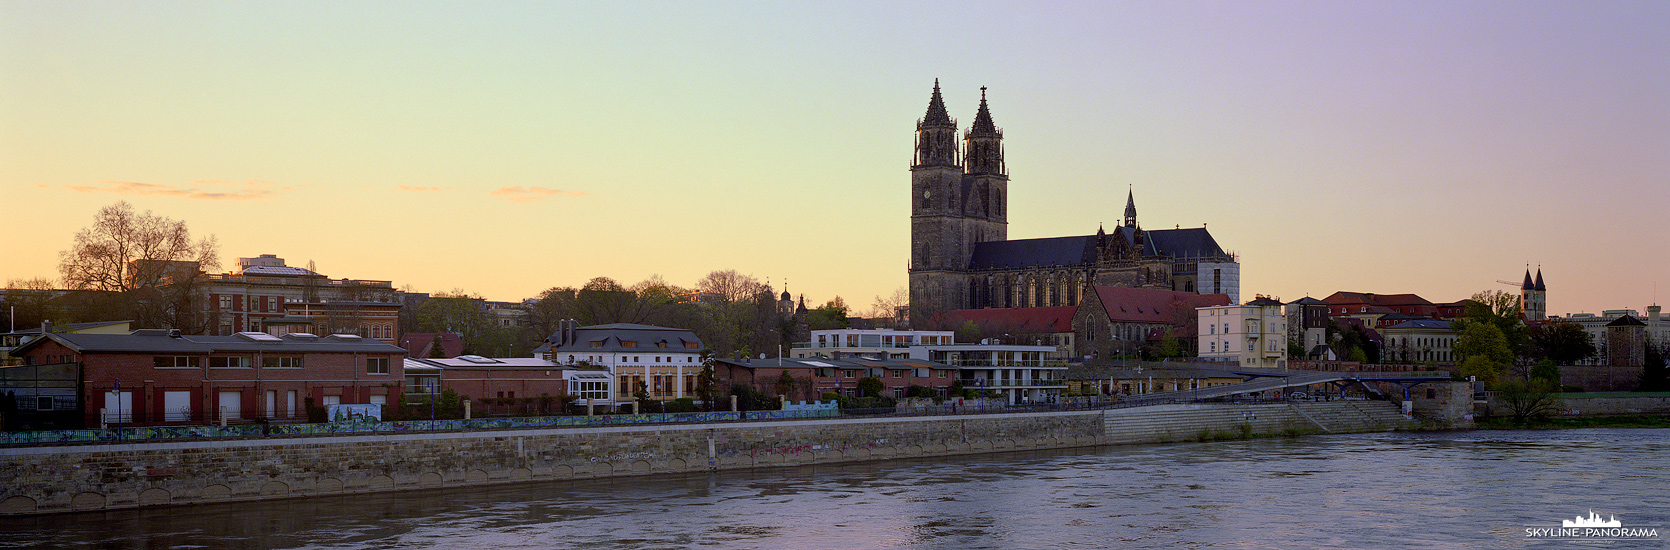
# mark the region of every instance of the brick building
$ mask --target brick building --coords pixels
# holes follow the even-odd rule
[[[1231,296],[1223,294],[1200,294],[1189,292],[1154,289],[1096,286],[1076,309],[1072,322],[1077,338],[1076,355],[1101,358],[1133,354],[1162,338],[1167,331],[1180,340],[1181,349],[1193,349],[1196,335],[1196,308],[1232,304]]]
[[[42,417],[56,415],[89,426],[111,421],[134,425],[199,424],[218,421],[223,415],[231,422],[265,419],[295,422],[306,418],[305,405],[310,398],[316,406],[335,404],[380,404],[397,402],[401,393],[403,348],[353,335],[316,336],[298,333],[280,337],[254,331],[225,336],[184,335],[165,329],[145,329],[126,334],[48,334],[15,349],[26,365],[1,369],[0,390],[10,396],[17,413]],[[22,382],[32,375],[37,378],[70,379],[73,391],[44,395]]]

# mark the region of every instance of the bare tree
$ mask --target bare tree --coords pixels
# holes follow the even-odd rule
[[[122,310],[141,327],[176,328],[189,333],[202,332],[205,321],[196,315],[202,297],[197,295],[195,282],[203,272],[219,268],[218,244],[213,235],[194,242],[184,222],[146,212],[137,214],[129,203],[119,202],[98,211],[93,224],[76,233],[72,249],[60,253],[60,271],[67,288],[113,298],[119,303],[115,309]]]
[[[909,296],[908,289],[904,287],[899,287],[888,297],[876,296],[872,307],[866,316],[875,319],[885,319],[889,325],[898,325],[900,309],[909,306]]]
[[[97,213],[93,224],[77,233],[71,249],[60,254],[60,269],[65,286],[74,290],[95,290],[124,292],[146,287],[156,287],[202,271],[218,269],[218,243],[212,235],[194,242],[184,222],[146,212],[138,215],[129,203],[123,201],[102,209]]]

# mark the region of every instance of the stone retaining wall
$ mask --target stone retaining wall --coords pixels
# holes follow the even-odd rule
[[[1316,425],[1287,405],[1168,405],[1115,410],[1039,413],[572,428],[72,445],[0,448],[0,515],[8,515],[295,497],[469,485],[873,460],[878,459],[1196,439],[1202,431],[1236,434],[1244,423],[1260,434]]]

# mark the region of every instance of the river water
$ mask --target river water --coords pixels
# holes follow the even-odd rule
[[[1582,429],[1578,430],[1367,434],[1023,452],[885,462],[416,491],[382,494],[0,519],[0,548],[690,548],[1429,548],[1666,548],[1670,524],[1670,429]],[[1592,542],[1551,541],[1527,537],[1527,527],[1553,528],[1590,510],[1616,518],[1627,528],[1657,527],[1660,539]]]

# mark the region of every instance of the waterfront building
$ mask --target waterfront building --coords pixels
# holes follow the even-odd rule
[[[900,359],[911,357],[910,347],[917,346],[949,345],[954,343],[955,333],[949,330],[910,330],[845,328],[810,331],[810,341],[792,344],[790,355],[795,358],[839,358],[843,356],[857,356],[873,359]]]
[[[1088,359],[1135,355],[1144,348],[1157,344],[1168,335],[1176,339],[1181,350],[1191,349],[1197,338],[1196,308],[1232,304],[1232,298],[1226,294],[1206,294],[1158,289],[1108,286],[1094,286],[1075,310],[1073,322],[1074,332],[1078,335],[1075,355]]]
[[[1577,325],[1590,335],[1591,341],[1597,349],[1597,354],[1591,358],[1576,362],[1580,365],[1611,365],[1612,346],[1609,340],[1608,325],[1625,317],[1630,317],[1643,324],[1644,338],[1653,345],[1663,347],[1670,346],[1670,319],[1663,318],[1661,306],[1654,304],[1645,308],[1645,316],[1637,309],[1623,309],[1603,310],[1600,314],[1586,313],[1574,313],[1563,316],[1552,316],[1547,319],[1552,322],[1565,322]]]
[[[970,326],[978,330],[979,340],[990,340],[997,343],[1047,345],[1056,348],[1047,358],[1061,360],[1072,360],[1075,355],[1075,337],[1073,322],[1077,308],[1070,306],[1053,307],[1013,308],[997,308],[954,310],[941,313],[940,327],[962,330]]]
[[[1299,342],[1306,356],[1321,356],[1327,354],[1326,330],[1328,325],[1330,304],[1308,296],[1289,303],[1284,307],[1288,325],[1288,338],[1290,342]]]
[[[573,320],[559,321],[559,329],[534,350],[534,356],[557,364],[581,367],[600,367],[607,370],[614,379],[615,400],[623,402],[631,401],[640,388],[653,400],[671,400],[694,396],[695,379],[702,369],[702,356],[705,346],[692,330],[627,323],[580,326]]]
[[[1450,320],[1423,319],[1406,321],[1379,330],[1384,342],[1381,354],[1383,362],[1421,364],[1454,365],[1453,346],[1457,337]]]
[[[1204,327],[1199,337],[1198,356],[1203,360],[1236,364],[1244,368],[1287,368],[1287,320],[1282,311],[1283,304],[1271,298],[1260,296],[1254,300],[1242,305],[1213,306],[1197,308],[1199,326]]]
[[[1223,250],[1205,228],[1145,229],[1138,225],[1133,193],[1129,193],[1123,223],[1110,233],[1100,228],[1092,235],[1016,240],[1007,239],[1008,174],[1004,157],[1002,130],[996,127],[983,90],[975,120],[959,141],[957,122],[949,116],[936,79],[925,116],[917,122],[916,141],[911,170],[911,260],[908,268],[911,318],[918,328],[941,312],[964,309],[1078,306],[1087,288],[1094,285],[1150,288],[1209,294],[1228,294],[1232,302],[1238,299],[1240,265],[1236,256]]]
[[[247,421],[257,419],[289,421],[306,419],[305,404],[386,404],[399,400],[405,349],[355,335],[318,336],[300,333],[275,336],[260,332],[245,332],[227,336],[183,335],[176,330],[144,329],[125,334],[83,334],[50,332],[15,349],[25,365],[2,369],[0,393],[9,393],[17,405],[17,413],[43,423],[157,425]]]
[[[285,260],[270,253],[251,258],[239,258],[239,270],[227,273],[198,275],[194,281],[196,293],[203,297],[199,313],[207,335],[224,335],[245,332],[272,332],[279,336],[290,331],[315,334],[353,334],[393,344],[398,334],[401,303],[390,280],[332,279],[309,269],[287,266]]]
[[[512,358],[491,358],[474,355],[462,355],[449,358],[408,357],[405,361],[405,394],[409,399],[432,396],[450,389],[479,403],[483,399],[506,400],[547,398],[569,394],[577,396],[581,405],[588,400],[607,411],[617,404],[612,387],[614,378],[607,369],[600,366],[578,366],[559,364],[543,358],[520,357]]]
[[[23,359],[11,355],[11,351],[47,333],[98,334],[128,334],[133,330],[131,327],[132,321],[114,321],[79,323],[56,325],[49,321],[43,322],[41,327],[9,332],[0,335],[0,366],[20,365]]]
[[[949,365],[913,359],[870,359],[858,356],[842,356],[844,358],[714,359],[715,373],[722,385],[743,384],[769,395],[782,396],[792,401],[817,400],[826,392],[858,398],[857,381],[867,377],[877,378],[884,387],[881,397],[904,398],[910,386],[923,386],[943,396],[959,378],[959,369]]]

